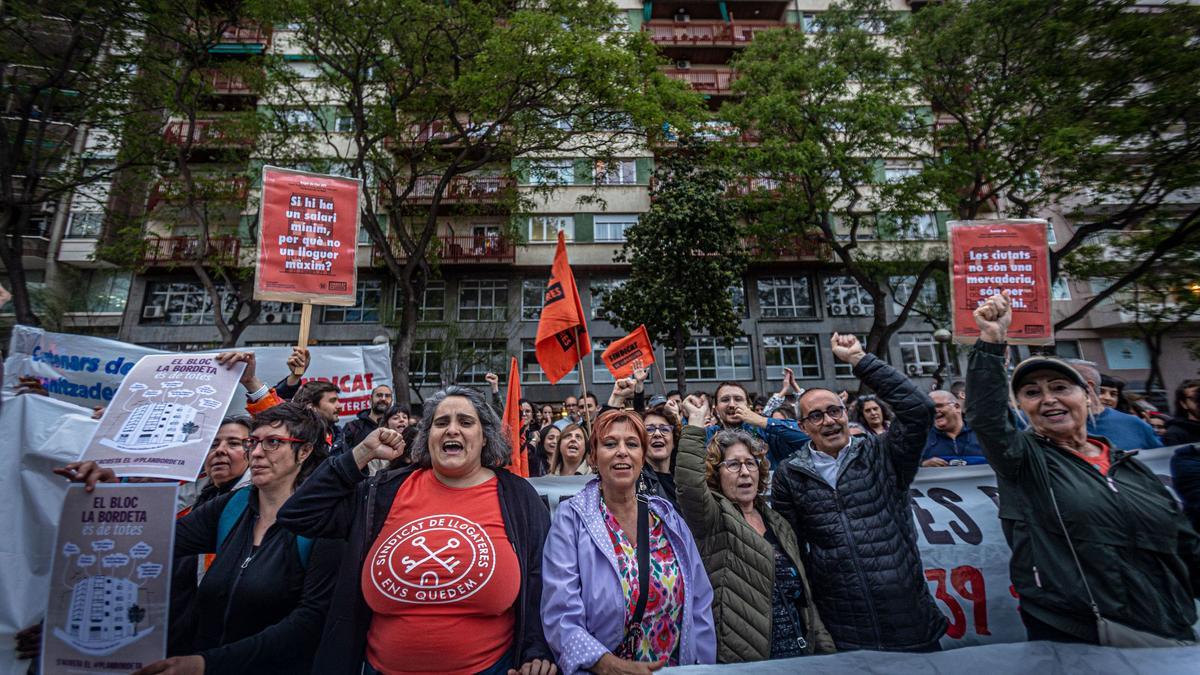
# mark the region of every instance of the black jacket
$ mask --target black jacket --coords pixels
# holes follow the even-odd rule
[[[1200,449],[1194,444],[1189,444],[1176,449],[1170,463],[1173,486],[1183,504],[1185,514],[1189,519],[1195,529],[1200,530]]]
[[[345,449],[353,449],[383,422],[384,416],[380,416],[380,422],[376,422],[370,418],[371,409],[367,409],[362,411],[352,420],[342,426],[343,445]]]
[[[358,468],[350,452],[325,461],[280,509],[276,523],[304,536],[346,539],[347,549],[340,566],[335,594],[313,664],[313,673],[356,675],[361,671],[372,614],[361,592],[362,568],[388,516],[399,487],[417,467],[411,466],[366,477]],[[549,511],[530,483],[503,469],[496,469],[500,507],[507,535],[516,551],[522,577],[516,607],[516,633],[510,655],[517,667],[532,659],[552,659],[545,639],[540,616],[542,548],[550,526]]]
[[[1170,446],[1200,442],[1200,422],[1193,421],[1180,417],[1175,417],[1168,422],[1166,431],[1163,441],[1163,446]]]
[[[188,655],[193,653],[192,644],[196,628],[196,613],[194,609],[196,596],[199,556],[189,556],[175,560],[172,572],[170,595],[168,642],[168,656]],[[200,491],[192,510],[216,498],[229,493],[242,477],[238,476],[220,487],[211,481]]]
[[[204,656],[207,673],[285,674],[319,672],[310,668],[329,605],[337,571],[345,546],[341,541],[314,541],[307,564],[301,562],[295,535],[276,524],[269,527],[258,550],[253,549],[253,529],[258,516],[258,490],[252,487],[249,501],[198,588],[195,601],[196,627],[191,652]],[[176,522],[175,558],[217,552],[219,519],[233,493],[214,498]]]
[[[857,363],[853,373],[895,410],[895,420],[884,435],[853,437],[834,489],[815,471],[810,441],[780,465],[773,478],[772,505],[794,528],[803,550],[817,607],[839,650],[867,649],[897,651],[922,650],[935,644],[946,631],[947,623],[928,591],[911,510],[910,486],[916,475],[934,411],[933,402],[901,373],[870,354]]]
[[[967,420],[972,426],[997,477],[999,493],[999,517],[1012,553],[1009,572],[1023,610],[1041,621],[1088,642],[1097,642],[1095,622],[1079,572],[1081,566],[1101,614],[1112,620],[1166,637],[1191,640],[1197,616],[1194,600],[1200,568],[1200,540],[1161,480],[1132,453],[1110,447],[1110,467],[1106,476],[1072,452],[1032,430],[1019,431],[1011,414],[1002,414],[1008,399],[1009,384],[1004,365],[1005,345],[979,341],[971,352],[967,380]],[[1056,501],[1081,564],[1077,567],[1054,507]]]

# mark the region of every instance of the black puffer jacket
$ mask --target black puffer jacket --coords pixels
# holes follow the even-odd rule
[[[867,649],[897,651],[922,650],[935,644],[944,633],[948,624],[928,592],[910,506],[909,489],[917,471],[934,410],[932,401],[897,370],[870,354],[857,363],[853,372],[895,410],[896,418],[885,435],[854,437],[839,471],[836,491],[816,471],[808,443],[780,465],[773,478],[773,507],[792,524],[802,547],[817,607],[839,650]]]

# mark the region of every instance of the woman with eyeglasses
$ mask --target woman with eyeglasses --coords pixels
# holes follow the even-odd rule
[[[341,540],[306,540],[277,525],[276,516],[282,505],[325,457],[320,449],[325,424],[311,411],[292,403],[282,403],[255,416],[252,433],[244,440],[252,484],[206,502],[176,521],[174,557],[216,554],[199,585],[195,601],[195,631],[189,653],[149,664],[134,674],[201,675],[205,673],[310,673],[345,545]],[[55,472],[93,488],[96,482],[116,482],[112,469],[102,469],[93,462],[73,463]]]
[[[734,663],[836,652],[833,641],[816,609],[795,533],[789,523],[766,504],[765,497],[769,484],[769,465],[763,440],[741,429],[719,430],[706,445],[702,421],[708,412],[706,403],[698,396],[687,396],[682,405],[689,423],[682,430],[675,470],[680,511],[696,536],[697,545],[714,588],[713,612],[717,622],[717,662]]]

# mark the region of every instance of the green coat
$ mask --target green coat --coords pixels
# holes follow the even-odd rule
[[[1080,576],[1049,495],[1053,492],[1101,614],[1106,618],[1167,637],[1193,640],[1192,627],[1197,618],[1193,596],[1200,588],[1200,539],[1161,480],[1131,453],[1110,447],[1110,468],[1106,477],[1077,455],[1032,430],[1018,431],[1012,411],[1008,412],[1009,385],[1004,366],[1005,345],[978,342],[971,353],[967,381],[967,423],[973,428],[998,481],[1000,521],[1012,552],[1009,571],[1023,610],[1041,621],[1087,641],[1097,641],[1095,623]]]
[[[717,662],[724,663],[764,660],[770,658],[772,629],[772,596],[775,579],[775,554],[773,545],[752,528],[736,505],[707,486],[705,464],[705,429],[686,425],[680,439],[675,471],[678,507],[693,534],[714,590],[712,610],[717,633]],[[778,513],[760,502],[759,511],[779,540],[784,551],[799,570],[808,602],[803,613],[810,653],[834,653],[835,646],[816,610],[793,529]]]

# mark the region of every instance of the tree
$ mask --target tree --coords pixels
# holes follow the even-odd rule
[[[536,3],[513,3],[503,0],[434,3],[417,0],[361,0],[349,12],[339,0],[295,0],[294,15],[300,26],[298,40],[321,68],[315,79],[293,81],[279,105],[307,111],[315,121],[313,132],[331,155],[367,185],[361,220],[385,268],[401,289],[401,316],[393,351],[393,374],[399,403],[409,403],[408,361],[416,333],[418,304],[443,252],[438,227],[448,219],[447,197],[453,186],[471,186],[481,178],[503,187],[539,171],[521,157],[601,157],[646,137],[636,129],[656,128],[668,117],[664,107],[695,105],[695,97],[657,71],[655,50],[642,33],[618,33],[614,6],[603,0],[552,0]],[[516,189],[491,190],[484,206],[510,218],[502,245],[512,245],[521,209],[529,203]]]
[[[1083,308],[1058,322],[1056,330],[1071,325],[1108,296],[1133,283],[1178,243],[1200,229],[1196,200],[1186,192],[1200,183],[1200,144],[1195,115],[1200,106],[1200,94],[1193,82],[1200,65],[1200,46],[1194,38],[1200,26],[1200,7],[1169,4],[1150,12],[1136,10],[1133,2],[1004,0],[982,3],[957,0],[931,4],[915,14],[902,36],[911,90],[933,105],[935,154],[926,165],[924,179],[942,203],[966,220],[1001,209],[1021,218],[1049,211],[1073,222],[1073,232],[1051,254],[1052,275],[1094,236],[1172,219],[1180,231],[1158,230],[1160,244],[1139,249],[1140,258],[1125,261],[1129,270]]]
[[[686,348],[695,330],[729,341],[743,335],[729,289],[740,283],[746,262],[734,204],[725,196],[730,177],[728,170],[714,161],[705,143],[683,134],[676,147],[660,155],[651,194],[651,208],[637,223],[626,230],[626,240],[617,260],[630,263],[630,277],[626,283],[605,293],[603,298],[604,318],[629,332],[644,323],[652,339],[673,347],[677,390],[686,392]]]
[[[126,152],[116,164],[97,169],[89,160],[111,154],[131,127],[126,105],[135,79],[130,61],[137,47],[137,36],[128,30],[133,13],[128,3],[109,0],[64,0],[55,3],[9,2],[0,7],[0,91],[4,98],[4,113],[0,125],[0,258],[8,278],[17,322],[36,325],[39,320],[31,300],[23,258],[27,254],[25,236],[46,237],[49,222],[60,201],[72,191],[110,178],[119,167],[150,163],[150,155],[141,151]],[[86,135],[82,153],[75,152],[75,145]]]
[[[734,63],[737,77],[733,88],[741,97],[723,106],[720,113],[741,131],[729,146],[729,157],[738,172],[757,187],[746,196],[748,230],[769,254],[784,247],[807,246],[816,258],[828,252],[871,298],[873,321],[865,343],[868,350],[883,356],[891,336],[904,324],[932,273],[945,265],[946,252],[935,231],[920,232],[922,222],[933,225],[922,186],[913,179],[891,182],[880,179],[882,158],[919,156],[927,126],[900,85],[902,73],[897,53],[878,35],[894,22],[884,3],[876,0],[849,0],[822,14],[813,37],[790,29],[759,34]],[[914,276],[906,296],[897,296],[889,281],[892,276]],[[889,322],[888,303],[894,297],[902,310]]]

